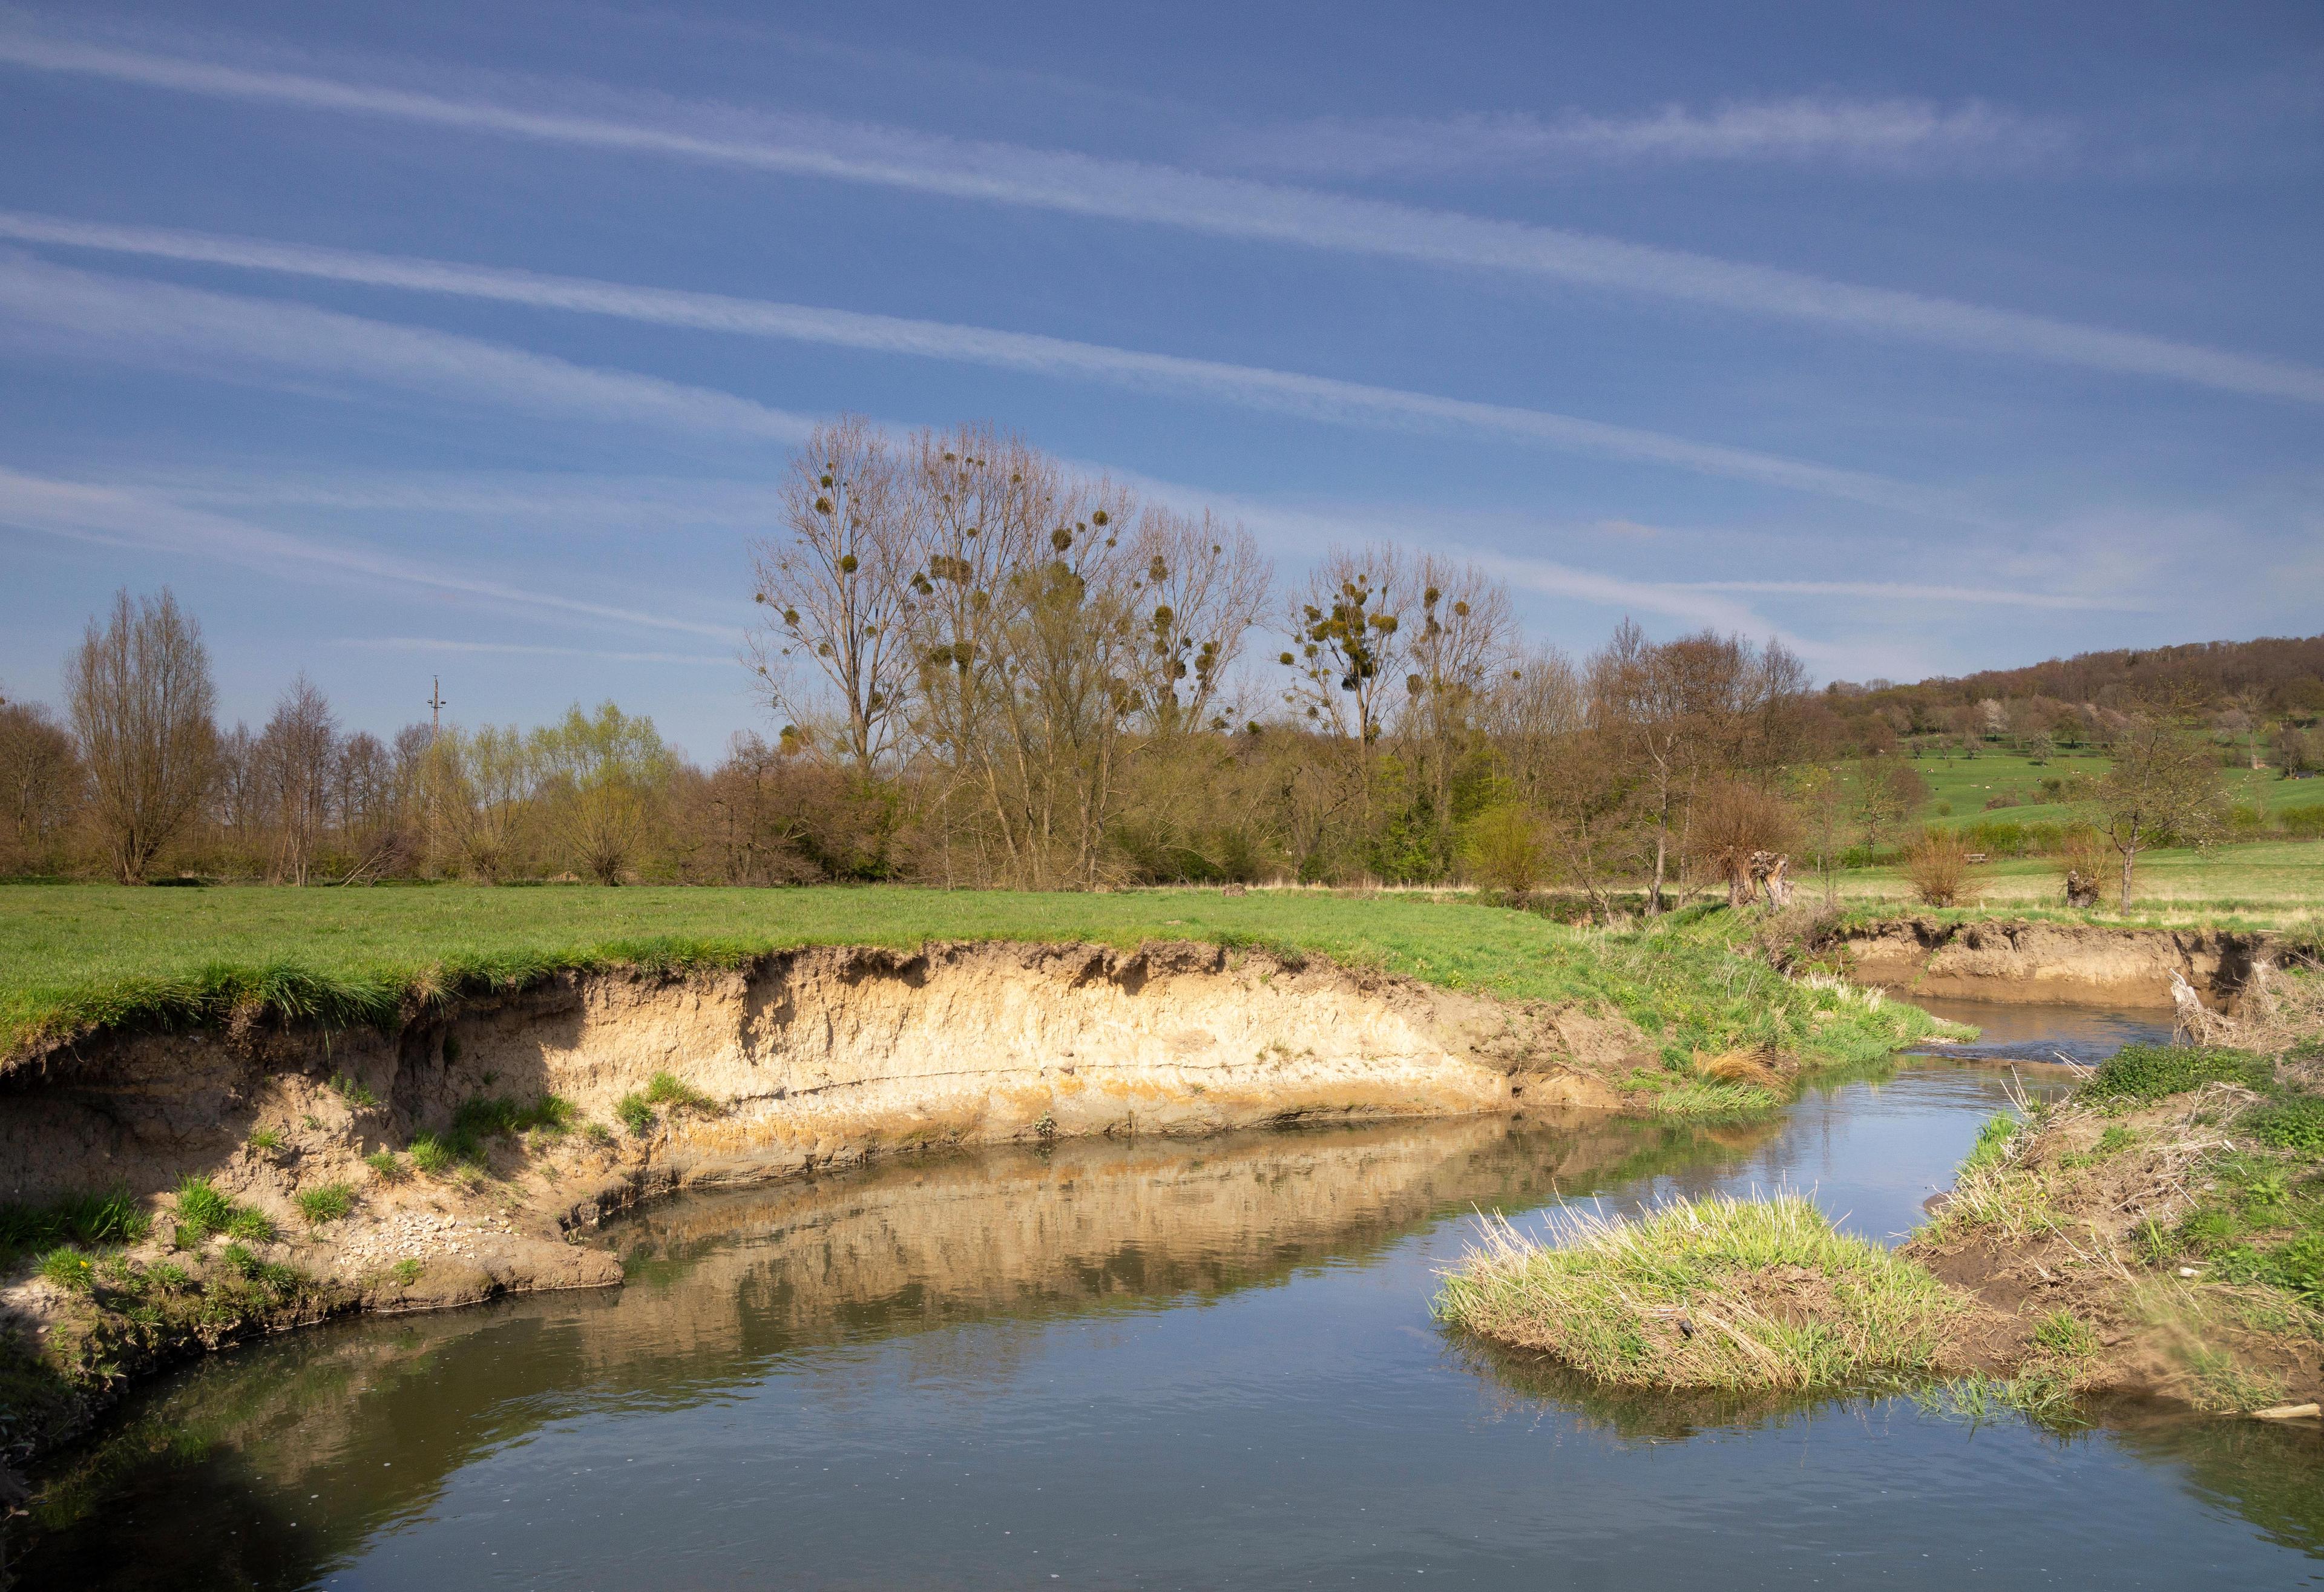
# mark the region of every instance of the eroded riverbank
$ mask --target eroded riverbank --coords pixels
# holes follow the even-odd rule
[[[2324,1541],[2324,1454],[2303,1434],[2114,1410],[2071,1440],[2009,1421],[1978,1430],[1901,1402],[1748,1408],[1576,1390],[1535,1365],[1488,1363],[1431,1327],[1425,1299],[1471,1230],[1472,1206],[1521,1212],[1554,1199],[1601,1196],[1616,1209],[1683,1192],[1805,1187],[1850,1230],[1883,1238],[1907,1229],[2004,1097],[2006,1068],[1945,1060],[1806,1095],[1784,1119],[1725,1128],[1616,1121],[1558,1130],[1497,1117],[1164,1142],[1059,1143],[899,1161],[760,1190],[693,1194],[611,1225],[599,1241],[631,1280],[622,1291],[513,1299],[476,1310],[346,1322],[217,1356],[134,1395],[104,1438],[58,1472],[20,1566],[29,1586],[432,1586],[490,1572],[526,1585],[945,1584],[1269,1584],[1453,1574],[1474,1585],[1537,1586],[1545,1563],[1575,1578],[1752,1586],[1879,1572],[1910,1585],[2043,1585],[2061,1573],[2125,1586],[2299,1582]]]

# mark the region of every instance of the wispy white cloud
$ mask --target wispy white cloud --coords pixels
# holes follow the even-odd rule
[[[466,574],[434,561],[424,562],[357,545],[302,537],[175,503],[158,495],[106,486],[34,476],[0,466],[0,523],[28,532],[222,561],[273,576],[302,573],[363,585],[383,582],[466,596],[525,611],[700,635],[739,643],[739,629],[572,597],[530,587]]]
[[[528,105],[235,65],[32,32],[0,27],[0,62],[214,97],[397,120],[552,143],[848,181],[1344,252],[1571,282],[1900,339],[2185,383],[2252,395],[2324,403],[2324,370],[2187,342],[1560,229],[1136,162],[993,143],[973,143],[815,117],[668,104]]]
[[[1973,100],[1948,107],[1918,98],[1853,99],[1825,96],[1724,104],[1707,112],[1672,104],[1637,116],[1604,116],[1574,110],[1548,119],[1521,113],[1443,118],[1328,118],[1240,133],[1221,153],[1246,166],[1319,175],[1370,176],[1471,171],[1555,173],[1600,165],[1775,163],[1840,167],[1889,172],[2050,168],[2071,159],[2079,141],[2074,128],[2058,120],[2034,118]]]
[[[1960,518],[1967,512],[1944,495],[1881,477],[1534,409],[1472,402],[1272,369],[1130,350],[1037,335],[725,296],[152,228],[109,226],[0,211],[0,236],[493,301],[740,335],[803,341],[888,354],[941,359],[1198,397],[1331,423],[1491,434],[1595,456],[1637,460],[1923,514]],[[116,282],[102,291],[117,295],[190,291]],[[18,313],[38,315],[46,294],[19,293]],[[0,264],[0,310],[11,305]],[[662,383],[665,404],[684,390]]]
[[[737,660],[734,654],[715,655],[652,652],[618,651],[410,636],[336,637],[333,645],[361,650],[431,654],[443,653],[571,658],[621,662],[734,667]]]
[[[2053,609],[2135,611],[2148,607],[2148,604],[2012,588],[1989,588],[1903,582],[1775,580],[1718,580],[1673,583],[1682,590],[1835,597],[1916,603],[1937,602]]]
[[[132,363],[189,363],[204,370],[226,360],[313,375],[352,375],[396,388],[466,402],[512,405],[536,412],[652,424],[682,431],[712,430],[794,445],[810,431],[815,418],[771,408],[733,394],[632,373],[595,368],[471,338],[387,323],[293,303],[257,300],[171,284],[92,273],[0,254],[0,320],[69,333],[75,347]]]

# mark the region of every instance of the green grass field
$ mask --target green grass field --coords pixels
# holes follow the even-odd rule
[[[1766,1043],[1825,1066],[1869,1060],[1932,1031],[1932,1019],[1893,1002],[1876,1007],[1782,977],[1763,962],[1732,955],[1725,914],[1620,935],[1565,928],[1534,914],[1429,897],[1258,891],[1238,898],[1206,890],[1055,894],[877,888],[745,889],[628,887],[136,888],[78,884],[0,888],[0,1056],[20,1054],[42,1040],[109,1025],[218,1023],[241,1004],[342,1025],[391,1022],[406,1004],[520,984],[560,969],[622,965],[670,967],[724,966],[767,949],[835,942],[912,949],[930,939],[1089,940],[1128,948],[1146,939],[1185,939],[1319,953],[1340,962],[1517,999],[1587,999],[1628,1014],[1656,1041],[1668,1069],[1683,1070],[1697,1054]]]
[[[1999,858],[1977,867],[1962,905],[1976,912],[2028,912],[2079,921],[2282,929],[2324,912],[2324,845],[2303,841],[2228,844],[2203,851],[2160,850],[2141,854],[2135,869],[2133,911],[2126,920],[2114,911],[2116,863],[2109,861],[2102,911],[2070,913],[2063,908],[2061,877],[2054,862],[2046,858]],[[1899,868],[1883,867],[1844,871],[1837,878],[1840,901],[1850,908],[1914,908],[1918,899]],[[1811,898],[1820,893],[1822,882],[1810,875],[1799,882]]]
[[[1908,763],[1930,785],[1930,798],[1907,819],[1910,824],[1935,823],[1958,827],[1990,818],[2025,823],[2067,823],[2089,819],[2088,809],[2051,798],[2042,788],[2045,778],[2066,782],[2104,775],[2111,761],[2098,754],[2056,754],[2042,765],[2013,752],[1980,751],[1975,758],[1926,754]],[[2271,770],[2222,769],[2221,781],[2231,801],[2238,806],[2255,806],[2271,816],[2296,807],[2324,806],[2324,780],[2286,780]],[[2021,804],[1987,810],[1988,800],[2015,796]]]

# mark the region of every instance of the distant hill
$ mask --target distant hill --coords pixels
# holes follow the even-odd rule
[[[1826,690],[1832,698],[1861,699],[1867,708],[1897,707],[1916,722],[1933,722],[1948,710],[1973,707],[1980,702],[2040,699],[2118,711],[2163,700],[2218,711],[2236,710],[2261,717],[2310,721],[2324,712],[2324,634],[2303,638],[2271,637],[2085,653],[2022,667],[1900,684],[1892,681],[1836,682]]]

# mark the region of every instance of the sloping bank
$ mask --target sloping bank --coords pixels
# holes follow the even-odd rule
[[[109,1388],[173,1355],[358,1309],[407,1310],[466,1303],[505,1292],[618,1283],[613,1258],[571,1239],[609,1213],[675,1188],[770,1180],[927,1147],[1093,1135],[1196,1134],[1263,1124],[1527,1111],[1743,1112],[1773,1107],[1799,1068],[1874,1057],[1932,1032],[1930,1018],[1831,981],[1794,982],[1702,930],[1617,939],[1543,927],[1524,958],[1566,997],[1531,1000],[1343,966],[1291,950],[1176,941],[1126,948],[995,941],[931,943],[914,950],[825,946],[704,958],[609,958],[466,987],[422,973],[362,1023],[320,1020],[291,972],[208,970],[160,1011],[52,1032],[0,1070],[1,1235],[18,1256],[0,1302],[15,1331],[0,1373],[6,1451],[21,1458],[78,1427]]]
[[[1680,1202],[1628,1222],[1567,1215],[1545,1241],[1497,1226],[1439,1294],[1439,1314],[1489,1342],[1529,1351],[1604,1385],[1757,1395],[1943,1387],[1972,1409],[2002,1403],[2070,1424],[2085,1395],[2131,1394],[2212,1412],[2314,1421],[2324,1393],[2324,972],[2268,973],[2248,991],[2244,1016],[2219,1024],[2231,1045],[2130,1046],[2109,1060],[2066,1102],[1992,1120],[1930,1220],[1895,1252],[1838,1233],[1804,1196]]]

